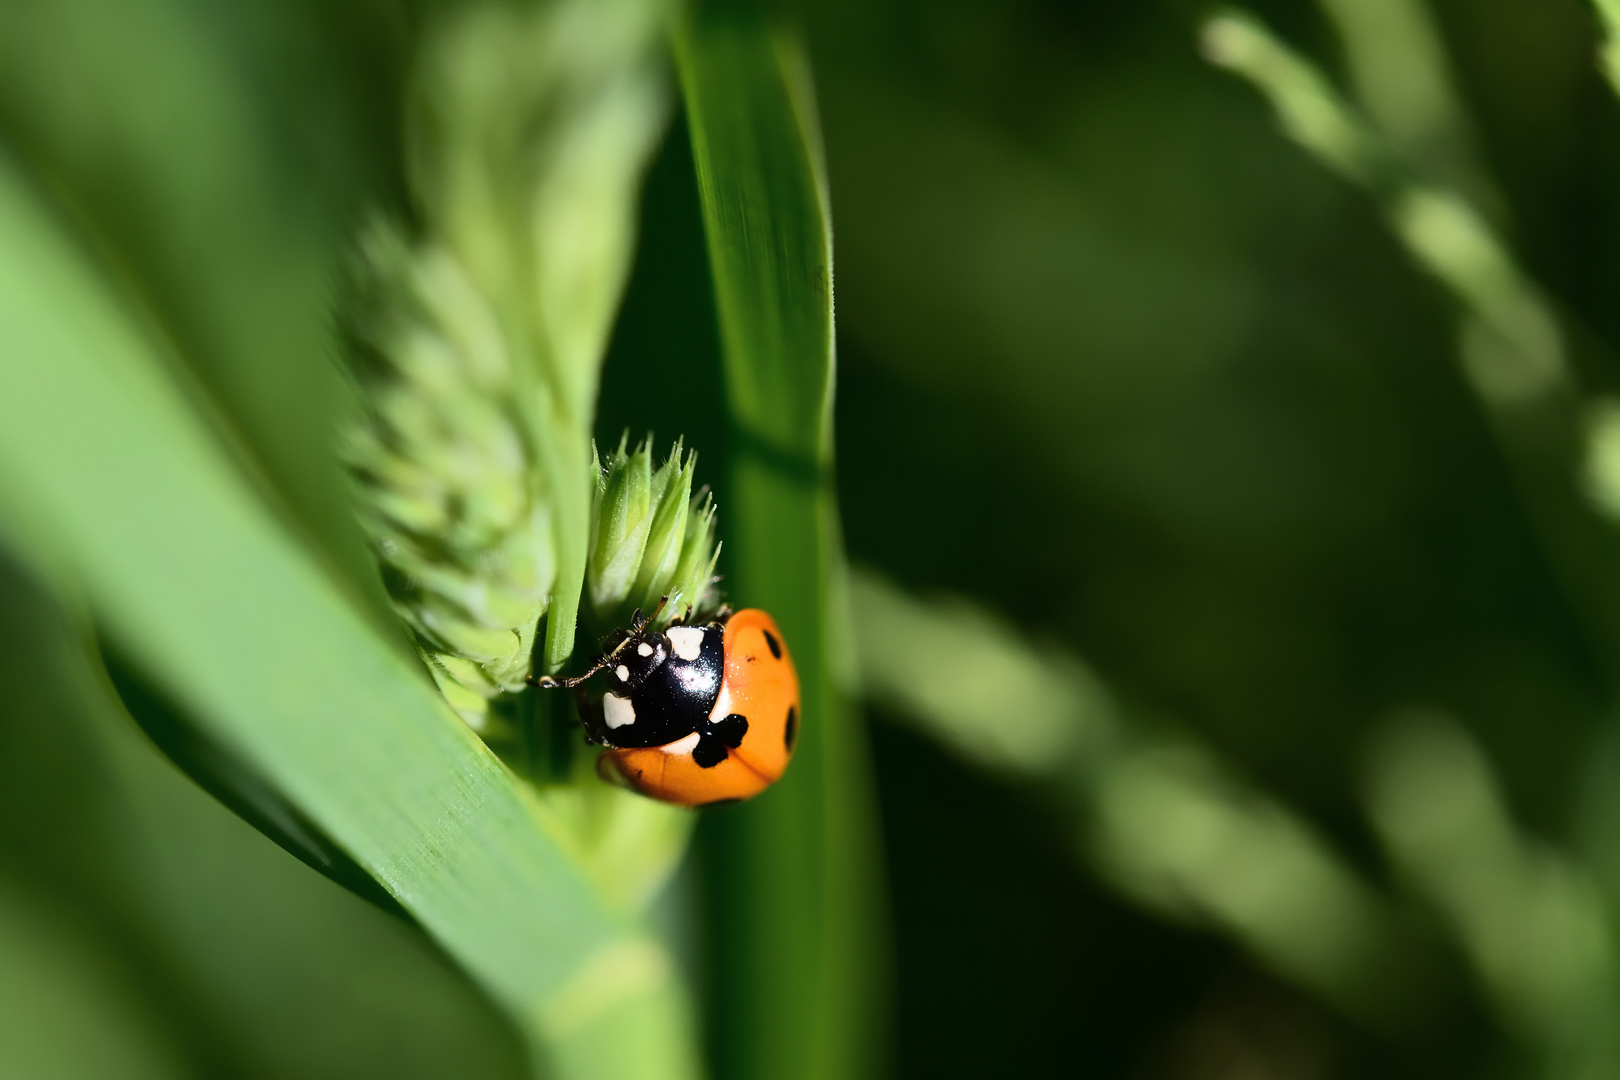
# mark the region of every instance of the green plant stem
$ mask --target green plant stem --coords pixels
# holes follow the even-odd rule
[[[710,1039],[721,1077],[854,1077],[872,1072],[882,1016],[885,954],[879,916],[879,874],[872,788],[862,732],[834,664],[848,631],[831,599],[843,568],[832,481],[831,408],[833,361],[830,225],[812,94],[799,45],[759,21],[698,14],[682,29],[677,45],[719,317],[732,451],[725,517],[729,596],[739,605],[767,607],[779,621],[797,661],[803,691],[804,722],[793,766],[777,786],[747,806],[717,813],[705,822],[713,892],[714,1016],[725,1018]]]

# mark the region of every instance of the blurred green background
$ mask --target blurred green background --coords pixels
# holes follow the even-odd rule
[[[1366,822],[1363,789],[1368,742],[1399,709],[1447,711],[1479,742],[1519,827],[1552,846],[1584,847],[1596,870],[1612,847],[1614,659],[1581,610],[1600,579],[1563,580],[1514,486],[1503,448],[1456,362],[1455,307],[1382,221],[1377,204],[1282,136],[1263,98],[1198,55],[1199,3],[947,3],[827,4],[812,18],[835,204],[840,361],[840,482],[851,556],[916,589],[962,592],[1083,656],[1132,709],[1194,735],[1248,781],[1296,809],[1373,882],[1396,878]],[[905,1075],[1062,1075],[1202,1077],[1620,1075],[1620,1063],[1554,1064],[1536,1054],[1446,956],[1431,1003],[1390,1030],[1358,1028],[1222,939],[1169,927],[1111,896],[1075,859],[1076,827],[1026,786],[989,779],[878,709],[872,724],[890,865],[897,958],[897,1062]],[[1492,182],[1494,215],[1525,270],[1551,294],[1586,386],[1614,387],[1616,108],[1594,61],[1596,16],[1576,2],[1427,2],[1468,117],[1468,147]],[[1264,3],[1253,10],[1345,84],[1350,61],[1330,10],[1401,5]]]
[[[1598,66],[1599,17],[1576,0],[1269,0],[1250,9],[1343,88],[1412,45],[1398,20],[1355,42],[1354,12],[1417,11],[1433,33],[1455,108],[1446,155],[1411,154],[1400,170],[1471,199],[1556,320],[1570,375],[1557,409],[1501,408],[1459,364],[1465,310],[1392,229],[1382,201],[1286,137],[1265,97],[1200,52],[1203,3],[826,0],[797,12],[814,67],[832,196],[837,317],[837,486],[854,583],[850,652],[865,675],[892,939],[881,1074],[914,1077],[1062,1075],[1200,1080],[1620,1075],[1620,959],[1612,939],[1620,906],[1620,548],[1581,480],[1590,411],[1620,388],[1620,112]],[[133,727],[73,621],[8,557],[0,569],[0,1066],[19,1076],[517,1076],[520,1042],[480,992],[415,930],[321,878],[200,791]],[[145,302],[200,351],[241,360],[196,376],[251,425],[277,401],[330,383],[329,281],[365,211],[401,202],[398,119],[415,9],[387,1],[11,0],[0,13],[0,145],[96,251],[143,284]],[[650,428],[700,449],[726,521],[723,462],[730,452],[692,155],[679,115],[646,179],[638,256],[605,371],[597,437]],[[281,470],[318,476],[293,495],[312,530],[345,534],[347,513],[314,408],[309,429],[245,432]],[[1048,759],[1016,751],[1069,706]],[[723,811],[701,824],[688,879],[725,829]],[[708,1017],[711,1048],[728,1040],[724,1017]]]

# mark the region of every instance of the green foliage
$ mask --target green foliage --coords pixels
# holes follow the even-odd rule
[[[851,550],[887,580],[856,579],[854,613],[876,743],[900,950],[901,1069],[923,1075],[1041,1074],[1078,1057],[1099,1076],[1611,1076],[1615,834],[1615,537],[1585,501],[1612,488],[1615,240],[1608,228],[1616,130],[1588,5],[1330,0],[1276,4],[1213,22],[1184,6],[832,4],[815,38],[838,222],[841,488]],[[1144,908],[1201,930],[1191,936],[1141,917]]]
[[[591,1060],[602,1054],[599,1024],[647,1031],[657,1068],[681,1076],[694,1067],[679,1051],[683,1005],[660,947],[606,908],[589,883],[537,821],[527,793],[443,706],[407,663],[358,617],[340,592],[244,486],[163,374],[147,338],[12,175],[3,187],[0,227],[10,239],[0,277],[10,383],[0,448],[8,521],[30,523],[72,571],[109,638],[210,738],[244,761],[378,882],[522,1024],[538,1057]],[[582,1012],[570,988],[606,978],[614,989]],[[647,1046],[629,1040],[612,1046],[647,1055]]]
[[[24,1075],[750,1077],[1025,1075],[1607,1077],[1616,1070],[1620,921],[1620,537],[1613,214],[1615,2],[1296,0],[1210,16],[1184,6],[832,1],[803,9],[822,99],[811,92],[806,48],[747,2],[480,0],[443,4],[17,0],[0,9],[0,1072]],[[635,610],[706,615],[722,598],[776,614],[804,679],[803,739],[784,781],[748,805],[682,812],[601,783],[565,694],[529,691],[525,675],[573,669]],[[838,363],[832,314],[832,206],[839,222]],[[856,698],[877,715],[870,762]]]
[[[6,1033],[0,1040],[0,1073],[98,1077],[137,1071],[147,1057],[162,1076],[258,1075],[340,1079],[384,1065],[392,1075],[430,1079],[453,1073],[492,1079],[523,1075],[523,1051],[514,1032],[479,991],[417,930],[312,872],[180,773],[134,725],[74,616],[8,563],[0,567],[6,602],[0,616],[0,849],[5,855],[5,936],[17,942],[5,965]]]
[[[348,458],[362,488],[365,517],[396,603],[443,692],[464,718],[481,728],[488,699],[524,686],[539,621],[546,614],[545,668],[554,672],[572,652],[590,518],[587,449],[602,356],[632,250],[633,217],[641,169],[662,122],[665,93],[656,46],[664,15],[659,3],[628,0],[616,4],[473,5],[446,13],[430,26],[411,97],[406,146],[411,190],[421,214],[410,240],[381,224],[366,238],[351,310],[351,355],[366,413],[349,440]]]
[[[369,284],[389,301],[371,297],[353,317],[371,367],[365,399],[371,406],[370,423],[353,429],[347,455],[363,489],[364,520],[390,575],[396,606],[422,649],[442,691],[468,722],[482,725],[486,698],[523,687],[537,624],[554,587],[556,571],[549,502],[538,488],[539,473],[513,419],[507,415],[514,379],[489,312],[450,259],[413,258],[396,233],[378,229],[365,246]],[[414,306],[408,319],[388,309]]]
[[[1616,31],[1620,29],[1620,5],[1611,0],[1597,0],[1595,6],[1602,23],[1604,40],[1600,48],[1599,57],[1602,69],[1612,86],[1620,90],[1620,37]]]
[[[17,59],[4,100],[29,154],[0,173],[0,353],[10,389],[0,410],[0,521],[8,547],[104,640],[124,704],[179,763],[299,858],[410,921],[508,1018],[536,1072],[572,1077],[697,1075],[696,1024],[665,932],[681,936],[681,919],[649,911],[679,864],[695,817],[601,784],[556,698],[520,693],[531,659],[554,671],[574,654],[576,617],[597,633],[669,596],[663,617],[715,607],[716,510],[682,444],[656,469],[650,440],[593,463],[589,448],[599,370],[630,260],[641,172],[668,112],[663,7],[631,3],[466,4],[412,26],[403,153],[410,213],[370,219],[351,258],[340,310],[351,401],[325,365],[329,316],[321,266],[340,263],[357,199],[327,220],[280,230],[240,170],[275,157],[230,108],[258,106],[203,25],[165,7],[178,81],[223,150],[173,162],[153,143],[168,84],[156,83],[148,114],[138,60],[91,66],[105,86],[125,88],[122,142],[14,104],[31,96],[70,109],[50,71]],[[810,401],[764,400],[755,419],[826,431],[831,337],[825,204],[755,197],[753,222],[809,238],[818,260],[808,278],[772,286],[777,310],[812,313],[808,377],[823,388]],[[785,607],[808,686],[806,725],[837,725],[816,643],[836,538],[818,524],[783,571],[799,592]],[[759,185],[747,138],[789,141],[790,189],[814,191],[813,125],[784,114],[703,158],[712,182]],[[442,696],[378,618],[376,581],[356,560],[347,511],[331,514],[337,462],[325,429],[341,417],[340,459],[358,483],[360,519],[384,568],[389,597]],[[80,988],[66,959],[59,993],[39,1002],[79,1000],[115,1033],[129,1026],[128,1061],[168,1061],[168,1036],[155,1021],[150,1040],[90,967]],[[298,290],[264,291],[231,252],[231,230],[207,229],[178,193],[210,185],[261,243],[260,274],[295,264]],[[83,164],[100,140],[127,153],[131,188],[153,192],[157,219],[132,226],[118,195],[93,186]],[[494,698],[519,748],[550,763],[519,780],[446,707],[484,727]],[[15,40],[101,42],[69,9],[8,11]],[[284,319],[275,344],[292,352],[276,393],[266,396],[267,358],[232,308]],[[823,917],[793,939],[799,962],[837,959],[843,925]],[[790,829],[786,865],[830,878],[844,841],[802,852]],[[245,1059],[204,1049],[212,1035],[181,1025],[179,1052],[230,1072]],[[732,56],[769,72],[783,44],[761,34],[735,43]],[[34,185],[80,189],[71,221]],[[814,784],[794,804],[811,822],[832,816]],[[836,1017],[814,1036],[838,1060],[847,1034]],[[31,901],[6,905],[6,927],[29,934]],[[760,529],[774,508],[743,497],[738,516]],[[86,221],[97,241],[81,247],[72,230]],[[812,750],[800,775],[828,774]],[[831,512],[823,491],[809,521]],[[499,1052],[476,1067],[500,1071]]]
[[[1587,491],[1603,505],[1606,401],[1595,396],[1580,411],[1582,389],[1567,366],[1564,336],[1551,305],[1523,271],[1478,204],[1490,194],[1467,150],[1463,117],[1449,84],[1437,32],[1418,6],[1391,0],[1379,5],[1327,4],[1348,46],[1359,93],[1378,128],[1354,119],[1322,76],[1246,16],[1220,16],[1205,28],[1211,57],[1250,78],[1270,97],[1294,137],[1324,161],[1383,195],[1394,230],[1417,262],[1451,290],[1460,306],[1459,351],[1466,374],[1492,416],[1543,544],[1569,591],[1581,598],[1604,667],[1612,666],[1616,611],[1609,588],[1596,596],[1586,583],[1610,577],[1592,564],[1591,522],[1573,518],[1540,490],[1551,480],[1567,489],[1576,478],[1569,447],[1585,440]],[[1620,982],[1603,901],[1589,872],[1520,838],[1500,803],[1489,766],[1466,733],[1446,717],[1419,714],[1396,721],[1374,747],[1367,806],[1397,866],[1444,912],[1506,1024],[1530,1042],[1558,1075],[1604,1075],[1620,1065],[1620,1043],[1611,1035]],[[1362,168],[1323,131],[1363,131],[1362,142],[1389,147],[1383,173]],[[1390,49],[1382,36],[1390,32],[1402,46]],[[1613,553],[1612,538],[1596,538]]]
[[[1463,367],[1489,406],[1515,412],[1570,392],[1560,330],[1543,297],[1519,268],[1478,205],[1487,188],[1464,151],[1463,123],[1443,70],[1428,19],[1404,0],[1384,4],[1386,19],[1365,20],[1355,4],[1333,5],[1357,61],[1360,90],[1379,120],[1377,126],[1360,116],[1313,65],[1282,44],[1252,17],[1238,12],[1214,17],[1204,28],[1204,47],[1212,60],[1251,79],[1270,99],[1288,133],[1328,165],[1382,197],[1395,230],[1418,261],[1453,292],[1468,314],[1461,331]],[[1385,50],[1385,30],[1410,47]]]
[[[715,814],[707,821],[716,989],[711,1009],[725,1019],[712,1044],[720,1076],[847,1077],[874,1069],[882,1015],[884,966],[873,799],[864,749],[837,662],[848,631],[834,597],[844,567],[831,483],[833,356],[830,226],[818,128],[804,55],[796,41],[755,20],[699,12],[682,29],[675,49],[686,103],[722,344],[727,421],[736,438],[729,464],[726,530],[731,593],[772,612],[792,645],[800,674],[805,720],[787,777],[751,805]]]
[[[600,634],[629,624],[637,609],[649,616],[663,604],[652,625],[661,626],[691,610],[695,618],[712,613],[718,607],[712,575],[720,553],[715,543],[715,506],[706,488],[694,496],[692,489],[697,453],[685,453],[678,441],[664,464],[653,470],[650,437],[627,453],[628,435],[599,468],[592,509],[592,535],[586,573],[590,623]]]
[[[1378,1030],[1395,1030],[1428,1005],[1424,959],[1395,918],[1390,904],[1307,822],[1229,773],[1212,752],[1187,734],[1127,713],[1084,662],[1052,643],[1038,648],[995,617],[956,596],[920,602],[866,569],[851,575],[863,689],[871,698],[927,730],[967,760],[1017,779],[1036,782],[1053,805],[1074,818],[1079,850],[1123,892],[1177,920],[1215,927],[1245,945],[1261,962]]]

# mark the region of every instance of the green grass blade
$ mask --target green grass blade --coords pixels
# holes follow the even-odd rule
[[[793,768],[776,788],[746,807],[716,813],[706,825],[714,869],[715,1017],[714,1052],[717,1069],[723,1076],[844,1077],[870,1072],[880,1011],[882,959],[874,807],[863,738],[832,664],[844,630],[828,600],[842,568],[832,476],[831,406],[833,363],[830,226],[813,101],[803,57],[795,42],[759,24],[699,15],[680,35],[677,51],[717,300],[733,451],[725,513],[728,592],[735,603],[771,609],[791,642],[803,682],[805,723]]]
[[[466,979],[456,976],[423,935],[316,878],[176,771],[133,726],[109,684],[77,612],[65,611],[0,553],[0,835],[0,877],[24,882],[58,911],[74,911],[101,956],[129,973],[147,1010],[182,1049],[191,1069],[167,1068],[161,1075],[296,1077],[300,1080],[341,1080],[378,1071],[380,1046],[392,1080],[515,1080],[526,1072],[516,1031]],[[42,1076],[46,1073],[0,1063],[0,1076]],[[36,993],[24,1012],[46,1009]],[[121,1075],[105,1066],[91,1076]],[[15,985],[31,994],[26,976]]]
[[[14,172],[0,164],[0,463],[0,527],[49,545],[57,568],[70,568],[109,640],[219,742],[240,757],[381,884],[512,1015],[534,1047],[537,1067],[548,1057],[564,1077],[687,1076],[696,1071],[682,1035],[685,1008],[663,949],[633,925],[613,915],[539,824],[521,787],[430,689],[425,677],[373,630],[311,556],[283,530],[230,466],[163,372],[156,352],[88,262],[64,238]]]
[[[86,232],[128,276],[142,306],[176,344],[173,357],[210,417],[292,523],[314,540],[386,628],[394,624],[328,439],[342,405],[342,387],[330,344],[330,300],[335,228],[352,217],[363,194],[371,145],[338,58],[320,53],[299,62],[275,53],[311,29],[289,4],[216,10],[179,0],[140,0],[111,7],[89,0],[29,1],[0,7],[0,123],[31,174],[46,178]],[[298,107],[283,96],[293,85],[319,107]],[[311,167],[310,145],[331,146],[330,157]],[[233,18],[259,19],[251,35],[233,27]]]

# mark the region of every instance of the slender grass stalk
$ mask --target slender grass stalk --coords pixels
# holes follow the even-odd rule
[[[1465,122],[1440,69],[1418,76],[1412,69],[1419,63],[1438,64],[1436,38],[1420,10],[1405,0],[1376,0],[1371,8],[1398,10],[1393,25],[1416,26],[1424,41],[1393,65],[1372,55],[1388,44],[1370,31],[1352,0],[1332,0],[1327,9],[1340,17],[1347,44],[1363,58],[1357,64],[1363,92],[1376,100],[1382,129],[1337,93],[1311,63],[1279,40],[1251,15],[1231,11],[1208,20],[1202,36],[1207,57],[1251,81],[1269,99],[1290,135],[1326,165],[1368,189],[1379,200],[1395,234],[1417,262],[1449,290],[1457,303],[1459,352],[1464,370],[1504,453],[1519,501],[1559,581],[1566,602],[1584,626],[1591,656],[1613,694],[1620,688],[1620,535],[1594,521],[1589,508],[1605,511],[1620,483],[1615,474],[1615,406],[1575,380],[1553,304],[1517,265],[1508,246],[1468,192],[1448,182],[1423,155],[1422,129],[1452,148],[1452,172],[1463,168],[1460,150]],[[1435,84],[1416,106],[1419,116],[1403,118],[1401,87],[1415,79]],[[1355,168],[1322,132],[1350,132]],[[1473,187],[1487,189],[1487,181],[1475,176]]]
[[[1422,952],[1414,954],[1391,901],[1365,880],[1314,828],[1273,798],[1244,783],[1188,735],[1156,730],[1128,714],[1084,663],[1060,647],[1033,645],[1004,623],[960,598],[913,599],[872,571],[858,570],[850,578],[861,682],[868,697],[942,741],[966,761],[1033,784],[1074,820],[1076,850],[1127,896],[1164,915],[1225,934],[1242,944],[1260,963],[1364,1024],[1393,1031],[1433,1004]]]
[[[1547,1076],[1610,1077],[1620,1066],[1620,1033],[1612,1022],[1620,1003],[1620,962],[1602,892],[1587,868],[1524,834],[1512,822],[1483,753],[1461,727],[1438,713],[1407,713],[1392,719],[1370,756],[1365,795],[1370,817],[1399,871],[1447,917],[1479,979],[1507,1026],[1542,1049]]]
[[[1379,196],[1394,230],[1418,262],[1453,293],[1463,313],[1460,338],[1464,368],[1480,397],[1492,410],[1509,414],[1542,408],[1573,393],[1558,322],[1538,288],[1520,271],[1506,246],[1466,192],[1425,171],[1421,153],[1413,144],[1441,138],[1433,130],[1450,131],[1443,114],[1449,96],[1442,79],[1430,90],[1435,101],[1409,124],[1402,124],[1404,84],[1413,79],[1405,65],[1396,69],[1400,84],[1378,94],[1381,110],[1396,126],[1396,136],[1373,124],[1339,94],[1315,66],[1277,39],[1254,17],[1238,11],[1215,16],[1204,25],[1203,42],[1207,58],[1249,80],[1269,98],[1288,134],[1328,166]],[[1375,72],[1363,72],[1363,79],[1382,87]]]
[[[1480,401],[1504,452],[1519,500],[1559,579],[1568,604],[1584,624],[1594,659],[1612,689],[1620,688],[1620,574],[1620,544],[1612,530],[1598,528],[1585,507],[1607,505],[1605,491],[1620,484],[1609,476],[1612,407],[1577,383],[1569,366],[1562,330],[1551,302],[1518,266],[1509,248],[1471,194],[1436,171],[1421,149],[1436,140],[1450,147],[1450,173],[1468,172],[1475,190],[1488,190],[1488,182],[1464,167],[1461,112],[1440,71],[1417,77],[1408,69],[1437,50],[1432,40],[1394,65],[1365,58],[1357,64],[1364,91],[1378,99],[1381,121],[1393,126],[1393,133],[1373,123],[1341,96],[1309,61],[1280,41],[1250,14],[1229,11],[1206,22],[1202,36],[1207,57],[1252,82],[1272,103],[1287,132],[1324,164],[1369,190],[1381,204],[1393,230],[1417,263],[1448,289],[1458,305],[1458,348],[1464,374]],[[1343,16],[1347,42],[1364,54],[1383,46],[1350,12],[1357,5],[1336,0],[1329,8]],[[1436,82],[1418,116],[1402,120],[1400,87],[1415,78]],[[1404,0],[1378,0],[1378,5],[1403,10],[1395,23],[1428,26]],[[1394,86],[1372,85],[1380,78],[1394,78]],[[1428,143],[1416,133],[1430,130]]]
[[[1584,624],[1591,652],[1612,693],[1620,684],[1620,545],[1585,513],[1580,491],[1601,509],[1613,482],[1606,472],[1613,458],[1612,407],[1589,395],[1573,376],[1552,304],[1520,268],[1464,183],[1455,153],[1450,173],[1425,156],[1418,130],[1450,135],[1453,152],[1464,122],[1446,83],[1437,40],[1418,8],[1399,0],[1381,0],[1365,5],[1335,0],[1324,4],[1339,19],[1349,48],[1364,58],[1357,66],[1360,91],[1380,121],[1371,125],[1318,74],[1311,77],[1325,108],[1359,130],[1382,168],[1357,174],[1284,123],[1301,145],[1378,196],[1395,233],[1418,263],[1451,291],[1459,309],[1459,350],[1466,375],[1491,421],[1527,517],[1554,569],[1568,603]],[[1434,860],[1414,877],[1452,923],[1507,1021],[1531,1039],[1556,1076],[1604,1075],[1614,1067],[1613,1049],[1594,1013],[1570,1005],[1577,998],[1610,1002],[1615,979],[1603,946],[1591,956],[1601,974],[1590,979],[1556,956],[1540,967],[1511,964],[1500,952],[1511,935],[1568,934],[1593,944],[1591,911],[1585,870],[1537,883],[1515,841],[1502,840],[1495,854]],[[1488,786],[1470,747],[1458,750],[1460,735],[1448,729],[1387,744],[1381,766],[1384,781],[1373,786],[1372,809],[1397,860],[1412,867],[1424,842],[1415,823],[1398,821],[1390,806],[1414,789],[1399,761],[1411,755],[1459,783],[1474,785],[1476,809]],[[1219,15],[1205,24],[1204,43],[1209,58],[1252,81],[1284,118],[1298,112],[1296,83],[1275,77],[1278,68],[1315,69],[1249,15]],[[1363,8],[1394,11],[1417,45],[1406,53],[1365,30]],[[1498,811],[1480,811],[1474,834],[1508,836]],[[1407,101],[1400,88],[1416,78],[1434,92]],[[1482,914],[1485,891],[1503,888],[1494,917]],[[1398,58],[1381,69],[1373,61],[1380,49]],[[1520,942],[1533,951],[1551,943]]]
[[[1299,142],[1327,165],[1367,188],[1379,201],[1394,231],[1416,262],[1449,290],[1457,305],[1458,350],[1465,376],[1480,402],[1502,450],[1518,500],[1558,580],[1566,603],[1582,624],[1591,657],[1612,694],[1620,688],[1620,536],[1589,512],[1604,511],[1620,482],[1613,476],[1614,406],[1575,379],[1553,303],[1517,264],[1509,247],[1469,193],[1433,174],[1415,147],[1373,125],[1302,58],[1246,13],[1228,13],[1205,24],[1204,45],[1209,58],[1250,80],[1268,98]],[[1339,156],[1321,151],[1318,140],[1297,133],[1285,118],[1299,114],[1297,79],[1277,78],[1278,70],[1309,70],[1317,108],[1337,116],[1336,124],[1354,129],[1376,169],[1359,171],[1342,169]],[[1453,132],[1452,146],[1465,126],[1450,92],[1435,97],[1449,106],[1427,122]],[[1366,52],[1380,45],[1348,20],[1347,42]],[[1392,87],[1383,95],[1385,111],[1399,109],[1399,96]],[[1378,67],[1370,62],[1361,65],[1368,79]]]
[[[1620,522],[1620,401],[1608,398],[1594,401],[1587,410],[1586,451],[1583,474],[1586,492],[1595,506],[1613,522]],[[1613,91],[1620,96],[1620,0],[1596,0],[1595,5],[1602,31],[1597,63]]]
[[[1595,0],[1594,6],[1599,16],[1604,38],[1599,48],[1598,60],[1600,68],[1612,87],[1620,94],[1620,0]]]
[[[885,947],[880,925],[874,800],[862,736],[836,668],[848,631],[833,597],[843,569],[832,477],[833,339],[830,222],[814,100],[799,42],[756,19],[704,10],[681,27],[675,55],[686,104],[720,329],[731,454],[725,519],[728,587],[736,602],[770,609],[792,645],[803,693],[803,719],[793,765],[782,781],[752,803],[705,817],[704,853],[709,867],[714,1065],[720,1077],[843,1078],[873,1074],[883,1022]]]
[[[1440,31],[1426,4],[1418,0],[1320,0],[1319,6],[1337,29],[1354,94],[1394,154],[1440,187],[1460,193],[1472,204],[1493,210],[1501,203],[1477,157],[1472,133],[1454,83]]]
[[[1365,881],[1313,828],[1275,800],[1234,778],[1211,753],[1184,735],[1153,730],[1124,711],[1083,664],[1060,649],[1032,645],[1003,623],[961,599],[914,600],[875,573],[860,570],[851,578],[862,681],[866,694],[975,764],[1037,785],[1075,816],[1086,856],[1115,886],[1146,907],[1235,938],[1265,966],[1363,1023],[1392,1032],[1436,1011],[1443,986],[1429,972],[1424,943],[1399,918],[1396,902]],[[1456,724],[1430,713],[1396,717],[1371,749],[1364,792],[1367,813],[1402,882],[1438,907],[1506,1027],[1536,1047],[1541,1075],[1592,1078],[1612,1075],[1620,1060],[1612,1019],[1620,1002],[1620,957],[1598,882],[1582,864],[1523,834],[1511,820],[1480,749]]]

